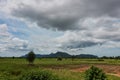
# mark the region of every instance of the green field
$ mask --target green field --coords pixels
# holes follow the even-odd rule
[[[75,59],[73,62],[72,59],[63,59],[62,61],[58,61],[54,58],[49,58],[35,59],[34,64],[35,65],[30,66],[26,60],[27,59],[14,58],[16,59],[8,58],[1,58],[0,61],[0,80],[19,80],[19,77],[26,72],[31,71],[37,71],[46,70],[52,72],[52,73],[60,78],[62,79],[60,80],[84,80],[84,72],[78,72],[80,71],[76,72],[71,70],[76,69],[83,65],[91,66],[94,65],[105,65],[112,66],[110,65],[115,66],[120,66],[120,60],[109,59],[103,60],[105,61],[100,61],[97,59]],[[107,74],[107,76],[108,80],[120,80],[120,77],[114,76],[110,74]]]

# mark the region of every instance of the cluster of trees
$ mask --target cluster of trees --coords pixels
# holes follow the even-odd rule
[[[109,56],[104,56],[99,58],[104,59],[120,59],[120,56],[113,56],[107,57]]]

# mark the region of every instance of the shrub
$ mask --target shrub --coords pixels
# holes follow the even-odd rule
[[[58,57],[57,60],[58,61],[62,61],[62,57]]]
[[[21,74],[21,71],[19,70],[14,70],[10,72],[11,74],[17,76]]]
[[[100,69],[96,67],[93,66],[85,72],[85,80],[107,80],[107,78],[105,74],[102,70],[103,69]]]
[[[2,72],[0,72],[0,80],[9,80],[9,75],[11,74],[6,71]]]
[[[98,61],[104,61],[104,59],[98,59]]]
[[[21,76],[20,80],[61,80],[56,76],[52,75],[50,72],[46,71],[39,71],[35,72],[30,72],[26,73]]]

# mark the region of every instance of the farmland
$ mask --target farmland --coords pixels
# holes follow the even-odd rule
[[[105,59],[101,61],[100,61],[97,59],[76,59],[72,60],[71,58],[65,58],[61,61],[57,61],[57,59],[55,58],[39,58],[35,59],[34,64],[35,65],[28,65],[28,61],[27,63],[26,59],[22,58],[14,58],[16,59],[10,58],[1,58],[0,61],[0,80],[19,80],[19,77],[26,72],[31,71],[39,71],[44,70],[52,72],[53,74],[61,78],[61,80],[84,80],[84,77],[85,73],[84,75],[85,70],[86,70],[91,66],[93,65],[98,67],[102,69],[103,69],[103,70],[107,75],[108,80],[120,80],[120,60],[110,59]]]

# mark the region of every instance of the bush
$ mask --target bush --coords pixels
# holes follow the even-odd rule
[[[10,80],[9,77],[10,73],[9,73],[6,71],[2,72],[0,72],[0,80]]]
[[[19,70],[14,70],[10,72],[11,74],[17,76],[21,74],[21,71]]]
[[[29,72],[21,76],[20,80],[61,80],[56,76],[52,75],[50,72],[46,71],[38,71],[36,72]]]
[[[57,60],[58,61],[62,61],[62,57],[58,57]]]
[[[100,69],[96,67],[93,66],[85,72],[85,80],[107,80],[107,78],[105,74],[102,70],[103,69]]]
[[[98,61],[104,61],[104,59],[98,59]]]

